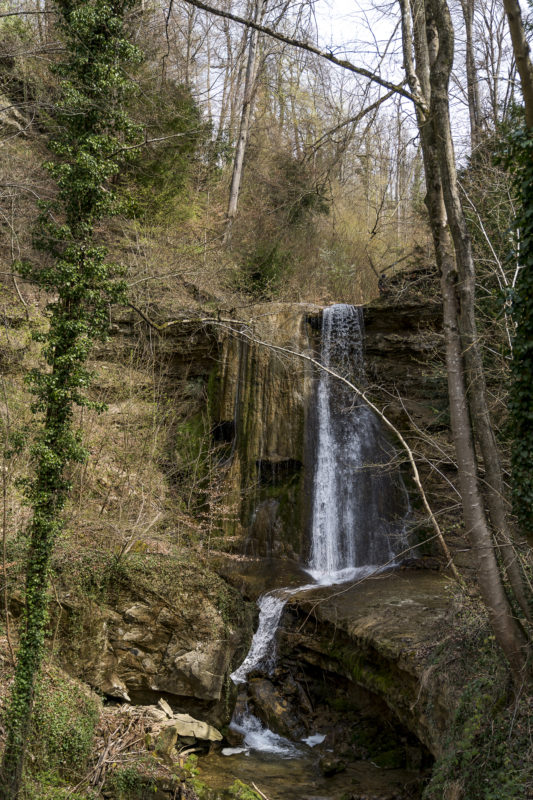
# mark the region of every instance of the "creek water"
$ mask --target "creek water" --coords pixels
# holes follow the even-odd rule
[[[313,472],[309,555],[304,568],[312,581],[297,588],[277,589],[260,597],[258,626],[246,658],[230,678],[243,688],[251,671],[259,669],[268,674],[276,664],[276,636],[286,603],[294,595],[314,587],[356,580],[394,565],[394,557],[405,545],[405,524],[409,511],[407,493],[394,462],[394,450],[384,435],[378,418],[347,386],[326,371],[321,371],[315,389],[313,434],[316,448],[311,466]],[[228,763],[218,769],[246,780],[251,775],[277,776],[274,784],[264,791],[272,798],[326,797],[322,790],[328,787],[327,797],[336,797],[347,779],[318,777],[313,749],[323,738],[321,730],[299,742],[292,742],[272,732],[241,704],[230,726],[243,736],[243,747],[226,749]],[[359,386],[364,385],[364,338],[362,309],[342,304],[323,309],[320,363]],[[384,783],[371,764],[350,765],[350,770],[366,777],[366,787]],[[280,769],[291,789],[283,790]]]

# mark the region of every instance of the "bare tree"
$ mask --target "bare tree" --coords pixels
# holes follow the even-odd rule
[[[234,159],[228,206],[224,240],[227,244],[231,239],[232,226],[237,212],[244,160],[249,134],[257,74],[257,52],[259,33],[256,27],[249,31],[249,41],[243,100],[239,133]],[[255,0],[253,12],[253,22],[261,25],[266,9],[266,0]]]
[[[474,21],[474,16],[475,0],[460,0],[465,27],[466,39],[466,64],[467,92],[470,126],[471,144],[472,150],[478,145],[482,124],[482,120],[477,70],[475,60],[474,35],[473,25]]]
[[[428,110],[427,116],[419,107],[417,114],[423,154],[427,190],[426,201],[441,278],[451,427],[457,458],[459,487],[466,530],[476,554],[478,581],[496,638],[508,660],[517,683],[524,682],[527,659],[527,638],[510,605],[499,569],[491,527],[484,509],[484,498],[475,449],[476,438],[483,454],[488,506],[494,531],[499,534],[507,572],[515,594],[526,614],[529,610],[508,532],[499,459],[486,401],[485,385],[474,315],[474,274],[469,237],[459,198],[450,124],[448,88],[453,59],[453,27],[445,0],[414,0],[410,7],[407,0],[400,0],[402,11],[404,62],[412,92],[423,92]],[[476,429],[472,428],[471,418],[476,419]]]

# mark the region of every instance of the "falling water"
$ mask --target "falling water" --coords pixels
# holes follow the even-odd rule
[[[275,640],[284,607],[291,595],[318,584],[327,585],[362,577],[393,563],[394,555],[405,541],[405,521],[409,512],[407,493],[397,469],[391,467],[395,452],[382,432],[379,419],[351,389],[328,372],[321,370],[316,391],[316,447],[313,486],[310,552],[307,568],[315,583],[293,589],[280,589],[263,595],[259,601],[259,623],[244,663],[230,676],[235,684],[245,684],[250,672],[259,667],[268,672],[275,664]],[[321,364],[358,386],[364,385],[363,319],[362,309],[340,303],[323,310]],[[269,731],[247,710],[232,721],[232,727],[245,735],[245,746],[291,757],[295,756],[294,745]]]
[[[266,593],[258,600],[259,614],[259,620],[257,629],[254,635],[250,649],[245,659],[238,669],[232,673],[230,677],[235,684],[244,684],[250,671],[260,665],[265,669],[271,667],[275,658],[275,651],[274,647],[275,637],[283,609],[287,601],[289,593],[283,590]]]
[[[392,561],[402,539],[405,513],[405,493],[397,471],[386,467],[394,459],[394,452],[381,430],[380,421],[364,402],[345,384],[327,372],[322,370],[318,384],[316,402],[317,442],[312,505],[311,545],[309,563],[309,573],[322,584],[351,578],[354,569],[382,566]],[[323,310],[321,361],[324,366],[360,387],[365,384],[362,309],[340,303]]]

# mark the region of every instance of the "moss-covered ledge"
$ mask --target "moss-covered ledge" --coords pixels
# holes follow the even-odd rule
[[[285,657],[296,658],[311,666],[340,676],[383,700],[396,718],[417,736],[436,758],[442,753],[446,735],[450,728],[461,688],[449,682],[446,673],[437,667],[434,655],[451,630],[450,615],[453,596],[453,584],[450,579],[438,573],[406,570],[387,573],[353,586],[336,586],[306,592],[292,598],[286,610],[279,648]]]

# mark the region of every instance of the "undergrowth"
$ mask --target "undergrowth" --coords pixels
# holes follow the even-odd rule
[[[463,686],[446,740],[443,755],[437,761],[430,781],[423,795],[423,800],[442,800],[446,798],[462,798],[466,800],[520,800],[533,797],[533,733],[531,729],[533,714],[533,698],[525,694],[515,694],[507,667],[490,631],[485,616],[472,599],[464,601],[455,621],[456,625],[453,640],[447,639],[435,657],[436,666],[450,672],[449,680],[461,682]]]
[[[100,704],[98,698],[80,683],[72,679],[54,665],[47,665],[37,686],[28,760],[22,796],[23,800],[60,800],[67,797],[71,800],[87,800],[93,795],[85,789],[78,792],[74,787],[85,778],[93,747],[96,727],[100,716]]]

